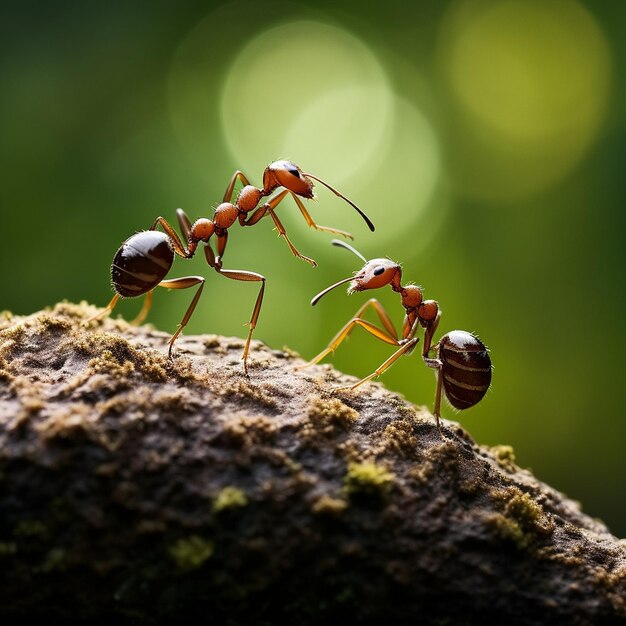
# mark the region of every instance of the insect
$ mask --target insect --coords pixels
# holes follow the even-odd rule
[[[441,310],[436,300],[424,300],[422,290],[416,285],[401,285],[402,272],[399,264],[389,259],[379,259],[368,260],[350,245],[334,239],[331,244],[346,248],[365,262],[363,268],[352,276],[329,286],[312,299],[311,304],[315,305],[323,296],[338,286],[350,282],[348,294],[389,285],[394,292],[399,293],[405,313],[400,339],[389,315],[377,299],[371,298],[360,307],[355,314],[340,330],[326,348],[308,363],[299,367],[307,367],[317,363],[334,351],[356,326],[360,326],[375,337],[399,348],[372,373],[349,388],[355,389],[364,383],[379,376],[401,356],[410,353],[420,339],[415,336],[420,326],[425,329],[422,356],[424,363],[437,371],[437,377],[434,412],[439,427],[442,390],[453,407],[461,410],[474,406],[483,398],[491,384],[492,366],[487,348],[474,334],[461,330],[455,330],[445,335],[433,346],[433,338],[441,318]],[[374,309],[380,320],[382,328],[362,318],[363,313],[370,307]]]
[[[157,217],[149,230],[136,233],[124,242],[115,254],[111,268],[112,284],[116,293],[104,309],[83,323],[86,324],[111,312],[121,297],[135,297],[147,294],[143,306],[133,323],[142,323],[152,305],[153,291],[157,286],[172,289],[198,288],[177,329],[170,339],[168,353],[171,358],[174,343],[193,314],[205,284],[205,279],[200,276],[189,276],[172,279],[165,279],[172,266],[176,255],[186,259],[193,258],[199,244],[203,242],[206,261],[219,274],[232,280],[261,283],[249,324],[249,330],[242,356],[244,371],[248,372],[247,361],[251,339],[259,317],[267,278],[258,273],[244,270],[229,270],[222,267],[223,257],[228,238],[228,229],[237,219],[242,226],[254,225],[267,214],[271,216],[281,236],[285,238],[293,254],[315,266],[315,261],[300,254],[287,237],[285,230],[275,213],[275,208],[288,194],[292,195],[309,225],[320,230],[352,237],[349,233],[315,224],[299,197],[314,198],[312,179],[320,182],[356,209],[373,232],[374,226],[367,216],[348,199],[322,180],[310,174],[304,174],[298,166],[288,161],[275,161],[267,167],[263,176],[263,188],[252,187],[241,170],[234,173],[226,190],[223,203],[216,208],[213,219],[201,218],[192,223],[182,209],[176,210],[183,241],[173,227],[161,216]],[[234,204],[230,202],[237,180],[241,180],[245,186],[240,191]],[[286,188],[258,208],[259,200],[271,194],[280,186]],[[217,240],[215,253],[208,241],[215,235]]]

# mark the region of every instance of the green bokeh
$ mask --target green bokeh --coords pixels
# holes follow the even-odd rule
[[[243,167],[253,183],[259,184],[264,166],[286,156],[339,187],[376,220],[377,232],[373,236],[349,207],[321,187],[311,213],[322,223],[353,231],[357,247],[368,257],[389,256],[403,263],[403,280],[419,283],[443,308],[442,333],[458,327],[476,332],[489,345],[495,365],[493,389],[479,406],[460,416],[445,407],[444,416],[460,420],[479,442],[513,444],[520,464],[582,503],[586,512],[603,518],[617,535],[626,536],[626,414],[618,386],[624,383],[625,228],[626,6],[621,2],[555,2],[560,20],[540,2],[514,0],[503,13],[487,1],[361,3],[361,2],[234,3],[166,2],[110,4],[25,2],[2,8],[0,130],[2,228],[0,308],[26,314],[64,298],[105,304],[110,297],[108,266],[118,243],[160,215],[173,220],[176,207],[184,207],[192,217],[211,216],[234,170]],[[369,295],[334,292],[313,309],[308,304],[314,293],[358,268],[357,259],[328,245],[330,235],[307,230],[294,204],[286,201],[279,214],[297,247],[320,262],[316,270],[293,258],[265,220],[252,229],[232,228],[225,266],[260,272],[270,279],[256,337],[312,358]],[[172,276],[206,273],[210,281],[187,331],[242,335],[257,291],[254,286],[221,280],[198,259],[178,263]],[[415,403],[432,405],[434,376],[414,356],[398,362],[382,379]],[[346,373],[366,376],[391,353],[389,348],[358,331],[337,352],[333,362]],[[158,292],[150,320],[165,331],[175,329],[191,294]],[[403,314],[396,297],[388,290],[377,295],[399,325]],[[266,53],[275,61],[247,76],[246,67]],[[124,302],[119,311],[131,317],[139,308],[139,302]],[[316,52],[316,46],[332,46],[335,64]]]

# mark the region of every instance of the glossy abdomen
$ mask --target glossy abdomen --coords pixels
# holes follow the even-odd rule
[[[458,409],[464,409],[474,406],[483,398],[491,383],[492,373],[492,366],[488,351],[484,344],[475,336],[465,331],[455,330],[442,337],[439,343],[439,358],[442,363],[443,386],[446,396],[452,405]]]
[[[122,297],[135,297],[146,293],[158,285],[168,272],[172,265],[174,257],[174,252],[168,236],[160,231],[144,231],[135,234],[125,241],[115,254],[111,269],[111,277],[114,288]]]

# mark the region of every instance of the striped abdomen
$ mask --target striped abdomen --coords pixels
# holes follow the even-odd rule
[[[491,361],[486,347],[477,337],[465,331],[455,330],[442,337],[439,343],[439,358],[442,363],[443,386],[446,396],[451,404],[458,409],[464,409],[474,406],[483,398],[491,383],[492,371]]]
[[[168,236],[162,232],[154,231],[144,231],[135,234],[125,241],[115,254],[111,269],[112,284],[117,292],[124,297],[132,297],[142,295],[157,286],[166,275],[173,264],[174,252]]]

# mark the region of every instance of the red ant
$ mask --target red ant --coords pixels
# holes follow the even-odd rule
[[[162,217],[157,217],[150,230],[137,233],[125,241],[114,256],[111,269],[112,283],[116,293],[104,310],[86,321],[86,323],[112,312],[120,297],[134,297],[147,294],[144,304],[134,323],[142,323],[151,307],[154,288],[158,286],[170,289],[183,289],[199,286],[176,331],[169,341],[168,354],[171,358],[173,345],[192,315],[203,290],[205,279],[200,275],[164,280],[172,266],[175,254],[188,260],[193,257],[200,242],[205,244],[204,249],[207,262],[215,271],[231,280],[262,282],[249,323],[249,330],[242,358],[246,375],[250,341],[259,316],[263,298],[266,278],[262,275],[251,271],[222,269],[222,261],[228,238],[228,228],[238,220],[241,226],[252,226],[268,213],[272,217],[280,236],[285,238],[293,254],[315,266],[314,260],[300,254],[288,238],[282,224],[274,212],[276,207],[289,193],[293,197],[309,226],[319,230],[339,234],[352,238],[350,233],[316,224],[309,214],[299,196],[310,199],[314,197],[312,180],[318,181],[355,208],[373,232],[374,226],[367,216],[354,204],[334,188],[315,176],[303,173],[298,165],[282,160],[271,163],[263,173],[263,189],[252,186],[241,171],[235,172],[226,190],[223,203],[216,208],[213,220],[201,217],[192,224],[183,210],[177,209],[177,218],[186,246],[171,225]],[[259,201],[281,186],[286,188],[258,208]],[[233,205],[231,201],[235,185],[238,179],[244,184]],[[217,239],[215,255],[209,241],[214,234]],[[164,232],[156,231],[158,225]]]
[[[371,379],[379,376],[401,356],[412,351],[419,340],[415,335],[420,325],[425,329],[422,357],[426,365],[437,370],[437,381],[434,412],[439,427],[442,388],[451,405],[460,410],[474,406],[483,398],[491,383],[492,367],[487,348],[477,337],[467,331],[455,330],[445,335],[433,346],[432,341],[441,317],[441,311],[437,302],[433,300],[423,300],[422,291],[417,285],[401,286],[401,266],[390,259],[375,259],[368,261],[354,247],[335,239],[331,244],[346,248],[365,262],[363,268],[352,276],[329,286],[312,299],[311,304],[315,305],[321,298],[337,286],[350,282],[348,294],[390,285],[392,290],[400,294],[402,305],[406,310],[400,339],[388,314],[377,299],[371,298],[361,306],[347,324],[343,326],[327,347],[302,368],[315,364],[334,351],[356,326],[360,326],[377,338],[387,343],[398,347],[397,351],[372,373],[349,388],[353,390]],[[361,317],[369,306],[374,308],[384,328],[379,327]],[[431,350],[435,351],[435,358],[429,356]]]

